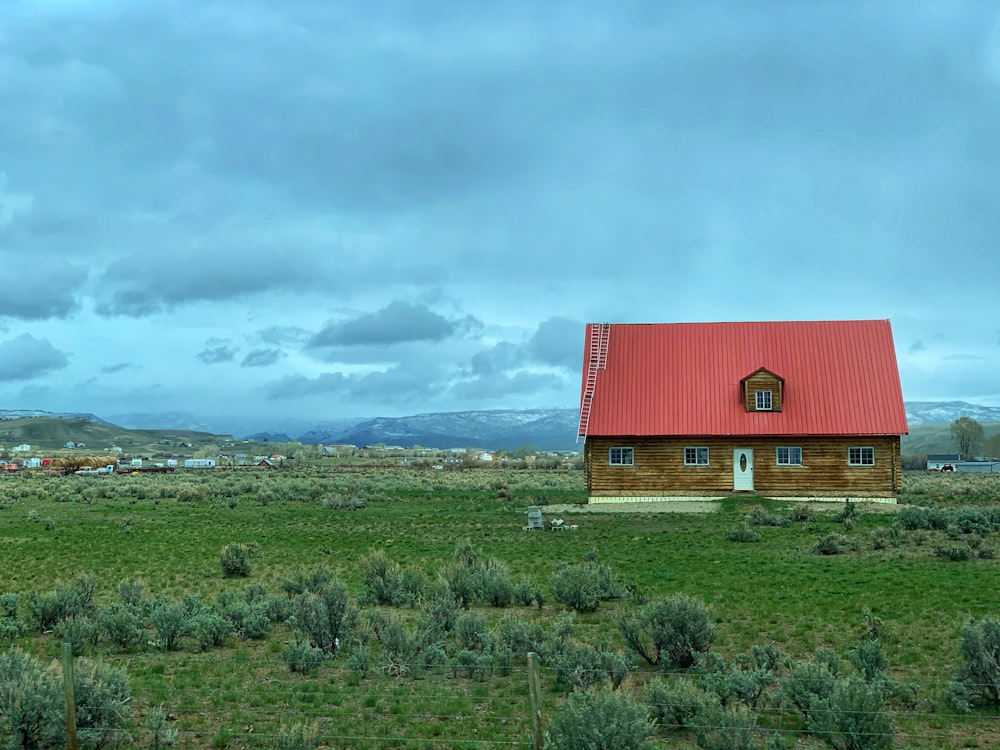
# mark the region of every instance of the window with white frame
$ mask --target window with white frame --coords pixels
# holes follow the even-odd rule
[[[874,459],[874,447],[850,447],[848,450],[849,458],[848,462],[850,466],[873,466],[875,462]]]
[[[776,447],[776,462],[779,465],[794,466],[802,466],[802,452],[801,447]]]
[[[761,411],[768,411],[772,410],[772,391],[768,390],[756,390],[756,410]]]
[[[630,466],[634,465],[634,449],[631,447],[611,447],[609,450],[609,465]]]
[[[684,447],[684,464],[690,466],[709,465],[709,447]]]

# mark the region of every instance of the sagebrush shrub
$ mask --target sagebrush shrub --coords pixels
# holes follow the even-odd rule
[[[823,740],[836,750],[890,750],[893,746],[894,732],[889,714],[885,709],[883,692],[881,686],[867,683],[861,678],[852,676],[837,680],[828,700],[814,700],[806,721],[809,732]]]
[[[318,727],[314,724],[299,723],[288,727],[280,727],[270,746],[270,750],[315,750],[320,747]]]
[[[648,683],[645,700],[651,715],[656,721],[657,725],[669,729],[682,729],[692,727],[696,716],[713,703],[713,699],[709,696],[691,680],[683,677],[672,680],[659,680]]]
[[[99,610],[97,616],[97,622],[103,636],[115,647],[120,650],[128,650],[138,645],[146,640],[146,635],[139,616],[134,608],[118,603],[114,603]]]
[[[608,566],[598,562],[594,558],[575,565],[560,564],[550,580],[550,586],[555,600],[569,609],[581,612],[591,612],[596,610],[601,602],[620,598],[626,589],[615,577]]]
[[[555,709],[545,731],[544,747],[548,750],[649,750],[653,747],[647,740],[653,728],[643,706],[635,703],[622,691],[606,692],[577,691]]]
[[[290,620],[305,637],[311,646],[318,648],[327,654],[336,654],[348,609],[348,591],[346,585],[334,578],[327,583],[318,592],[301,594],[294,599],[291,606],[292,616]]]
[[[190,632],[190,620],[182,604],[160,601],[153,608],[150,614],[150,620],[159,637],[160,646],[166,651],[172,651],[178,649],[180,638]]]
[[[704,750],[755,750],[756,716],[747,706],[740,703],[728,706],[706,705],[693,720],[698,747]]]
[[[746,523],[742,523],[727,532],[725,537],[726,541],[741,543],[750,543],[759,542],[761,538],[760,533],[749,528]]]
[[[65,717],[66,699],[60,670],[46,667],[40,659],[15,649],[0,655],[0,736],[5,736],[12,748],[48,750],[66,746]],[[78,659],[74,665],[74,694],[78,742],[81,747],[102,747],[112,745],[125,736],[131,696],[129,681],[124,671],[86,659]]]
[[[252,550],[247,544],[230,543],[223,548],[220,554],[220,564],[224,578],[248,577],[251,572],[251,564]]]
[[[227,638],[231,637],[235,632],[233,624],[218,612],[213,610],[205,610],[193,616],[191,620],[191,632],[203,651],[213,647],[221,646]]]
[[[777,682],[776,661],[768,650],[754,646],[754,655],[740,654],[732,662],[728,662],[719,654],[714,652],[699,655],[697,661],[698,683],[708,692],[716,696],[722,705],[741,703],[751,709],[755,709],[769,687]]]
[[[288,669],[293,672],[308,675],[314,674],[326,658],[324,651],[311,645],[307,642],[296,640],[285,645],[282,650],[282,655]]]
[[[990,615],[980,620],[971,620],[961,630],[959,648],[962,658],[962,663],[950,687],[951,702],[963,710],[968,710],[975,703],[990,706],[1000,705],[1000,620]]]
[[[484,601],[494,607],[501,608],[509,606],[514,601],[515,589],[511,579],[510,570],[506,564],[495,560],[490,560],[484,567],[481,574],[481,593]]]
[[[544,606],[545,600],[541,590],[528,579],[524,578],[514,587],[514,598],[517,603],[523,606],[530,606],[534,603],[540,609]]]
[[[829,534],[818,539],[814,544],[813,551],[816,554],[829,556],[839,554],[845,551],[846,547],[846,542],[842,536],[838,534]]]
[[[664,600],[646,605],[635,618],[622,614],[618,619],[619,629],[629,646],[651,665],[661,664],[665,667],[687,668],[693,665],[697,654],[707,651],[715,640],[716,634],[710,611],[699,599],[679,594]]]
[[[0,596],[0,616],[16,617],[20,596],[15,593],[5,593]]]

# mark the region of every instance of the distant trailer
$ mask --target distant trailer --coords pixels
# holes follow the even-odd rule
[[[204,469],[213,468],[217,465],[214,459],[185,459],[183,466],[187,469]]]
[[[957,462],[953,465],[955,471],[959,472],[980,473],[1000,473],[1000,462],[978,461],[964,461],[962,462]]]

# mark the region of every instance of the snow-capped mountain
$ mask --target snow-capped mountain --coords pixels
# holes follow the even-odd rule
[[[508,449],[529,445],[544,449],[571,449],[575,443],[578,413],[577,409],[532,409],[528,410],[498,410],[419,414],[406,417],[369,419],[342,431],[314,430],[299,436],[299,441],[305,443],[343,443],[361,445],[380,443],[405,446],[419,445],[430,448],[477,447]]]
[[[1000,423],[1000,407],[981,406],[959,401],[951,402],[905,402],[906,415],[909,425],[936,424],[950,424],[961,417],[969,417],[981,423]]]

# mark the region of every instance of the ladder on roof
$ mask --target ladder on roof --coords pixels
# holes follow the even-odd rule
[[[600,324],[591,324],[590,331],[589,354],[586,378],[580,406],[580,419],[578,429],[577,443],[586,439],[593,400],[596,388],[597,376],[598,371],[606,369],[610,334],[610,323],[602,323]]]

